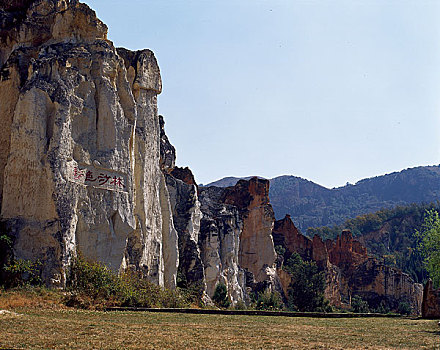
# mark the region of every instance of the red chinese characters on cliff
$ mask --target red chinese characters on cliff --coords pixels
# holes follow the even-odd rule
[[[95,187],[102,187],[108,189],[122,190],[126,187],[124,177],[121,175],[117,175],[109,173],[92,168],[91,169],[85,168],[81,168],[76,165],[73,169],[73,175],[72,173],[73,180],[79,181],[85,185],[92,185]]]

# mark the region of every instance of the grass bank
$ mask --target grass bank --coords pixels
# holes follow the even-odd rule
[[[439,345],[440,333],[436,320],[417,320],[398,318],[338,319],[299,318],[231,315],[202,315],[140,312],[110,312],[79,310],[70,308],[42,308],[38,306],[12,307],[13,313],[0,313],[0,348],[29,349],[174,349],[359,349],[434,349]]]

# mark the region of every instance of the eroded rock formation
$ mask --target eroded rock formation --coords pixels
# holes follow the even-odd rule
[[[240,300],[249,300],[248,290],[254,290],[260,288],[269,288],[276,289],[281,288],[276,274],[275,263],[276,256],[271,233],[274,221],[273,211],[268,199],[269,181],[252,177],[249,181],[243,180],[239,181],[235,186],[224,188],[213,187],[201,188],[200,193],[201,208],[203,213],[200,241],[208,290],[211,297],[217,283],[221,282],[227,285],[230,297],[233,302]]]
[[[176,167],[176,152],[165,134],[163,118],[157,114],[157,96],[162,90],[160,71],[154,54],[149,50],[132,51],[115,47],[107,38],[107,28],[88,6],[75,0],[0,0],[0,120],[3,129],[0,135],[0,227],[13,237],[13,257],[42,262],[41,276],[49,285],[64,286],[72,258],[80,251],[85,257],[103,262],[116,272],[128,269],[136,270],[155,283],[173,289],[179,283],[198,290],[207,303],[218,283],[225,283],[231,302],[249,301],[250,292],[267,288],[286,292],[291,279],[283,270],[276,270],[282,263],[275,253],[273,239],[291,253],[298,252],[304,259],[313,260],[327,272],[327,297],[337,305],[355,293],[369,298],[384,297],[399,300],[419,297],[417,288],[407,276],[368,257],[366,250],[345,231],[336,242],[324,242],[317,236],[310,240],[299,232],[288,217],[274,224],[274,214],[269,201],[269,181],[256,178],[239,181],[235,186],[224,188],[198,187],[190,169]]]
[[[175,286],[178,260],[177,235],[173,222],[171,203],[160,164],[160,128],[156,97],[161,91],[161,79],[158,65],[152,52],[148,50],[133,52],[116,48],[106,39],[107,28],[88,6],[77,1],[37,0],[1,3],[0,65],[1,69],[0,94],[0,119],[4,128],[0,138],[0,183],[1,219],[14,236],[14,255],[19,258],[43,261],[43,279],[53,284],[63,285],[71,258],[79,251],[87,257],[102,261],[116,271],[129,267],[140,270],[154,282],[171,287]]]
[[[297,252],[304,260],[314,260],[318,266],[326,272],[326,285],[325,296],[333,305],[338,306],[349,304],[352,296],[358,295],[367,300],[372,308],[378,308],[382,301],[396,310],[401,302],[408,302],[415,313],[420,313],[422,297],[422,285],[413,282],[410,276],[395,268],[386,266],[368,255],[366,248],[362,246],[360,242],[354,239],[350,231],[346,230],[334,241],[330,240],[323,242],[321,238],[316,235],[311,239],[301,234],[291,220],[289,215],[283,219],[275,222],[273,235],[275,243],[286,248],[287,255]],[[285,275],[282,279],[283,289],[287,290],[289,280]]]
[[[423,292],[422,313],[422,317],[427,318],[440,318],[440,289],[433,289],[433,283],[431,279],[429,279],[424,288]]]
[[[79,252],[87,258],[101,261],[116,271],[131,269],[138,271],[155,283],[174,289],[178,282],[197,289],[209,300],[219,282],[227,284],[231,301],[248,300],[248,289],[260,284],[271,287],[277,279],[274,266],[276,258],[271,233],[275,216],[268,199],[269,181],[252,179],[225,189],[199,189],[190,169],[175,167],[176,152],[165,134],[163,117],[158,116],[156,96],[163,90],[159,67],[151,50],[132,51],[115,47],[107,38],[107,28],[87,5],[71,0],[16,0],[0,2],[1,33],[0,38],[0,118],[3,128],[0,138],[0,188],[1,224],[13,237],[13,254],[15,258],[39,260],[43,263],[42,277],[50,285],[64,285],[72,258]]]

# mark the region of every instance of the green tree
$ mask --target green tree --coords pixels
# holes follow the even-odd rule
[[[358,313],[368,313],[369,311],[369,307],[368,303],[359,296],[356,295],[352,297],[351,302],[351,308],[353,312]]]
[[[228,296],[227,288],[225,284],[221,283],[218,283],[215,289],[214,294],[212,299],[217,306],[220,307],[228,308],[230,306],[230,302]]]
[[[284,268],[292,277],[292,282],[288,290],[288,303],[289,309],[303,311],[318,311],[323,312],[332,311],[328,301],[324,298],[325,282],[325,272],[319,270],[315,262],[303,261],[301,257],[295,252],[288,260],[286,265]]]
[[[438,212],[434,209],[431,209],[426,211],[423,223],[420,231],[416,231],[416,236],[418,240],[418,249],[422,255],[424,264],[434,285],[436,288],[440,287],[440,220]]]

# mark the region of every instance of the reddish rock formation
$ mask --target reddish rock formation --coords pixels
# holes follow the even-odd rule
[[[194,176],[191,170],[187,167],[183,168],[179,167],[175,167],[171,172],[171,175],[176,178],[183,181],[185,183],[189,185],[194,185],[197,187]]]
[[[327,240],[323,242],[319,236],[314,236],[312,240],[301,234],[288,215],[283,219],[275,222],[273,233],[275,243],[286,248],[287,256],[295,252],[301,255],[303,259],[315,261],[319,267],[326,272],[326,285],[325,296],[332,305],[339,306],[350,303],[351,295],[358,295],[367,300],[372,308],[377,308],[383,300],[393,309],[397,309],[400,302],[409,302],[414,313],[420,313],[422,293],[421,286],[413,281],[410,276],[397,269],[386,266],[368,255],[367,249],[358,241],[353,238],[352,233],[348,230],[344,230],[336,240]],[[288,288],[289,278],[279,276],[285,292]]]
[[[287,214],[284,219],[276,221],[274,225],[274,228],[272,233],[275,245],[281,245],[285,247],[290,253],[295,252],[299,254],[303,259],[312,259],[313,244],[311,240],[305,236],[301,234],[292,221],[290,215]]]
[[[323,268],[329,266],[329,254],[326,245],[318,235],[315,235],[312,240],[312,259],[316,262],[318,266]]]
[[[274,223],[274,213],[269,201],[269,181],[255,177],[248,181],[244,180],[240,180],[234,187],[229,187],[225,189],[222,200],[223,203],[236,206],[239,210],[243,218],[243,229],[240,236],[239,261],[239,266],[253,273],[256,282],[261,282],[268,279],[268,277],[275,274],[274,264],[276,257],[272,235],[272,231]]]
[[[341,235],[337,237],[336,242],[328,240],[326,244],[329,256],[330,263],[334,264],[340,268],[351,270],[368,259],[367,249],[361,245],[359,241],[353,239],[351,231],[347,230],[344,230]]]
[[[427,318],[440,318],[440,288],[436,290],[433,288],[433,284],[431,279],[429,279],[424,288],[423,292],[422,313],[422,317]]]

